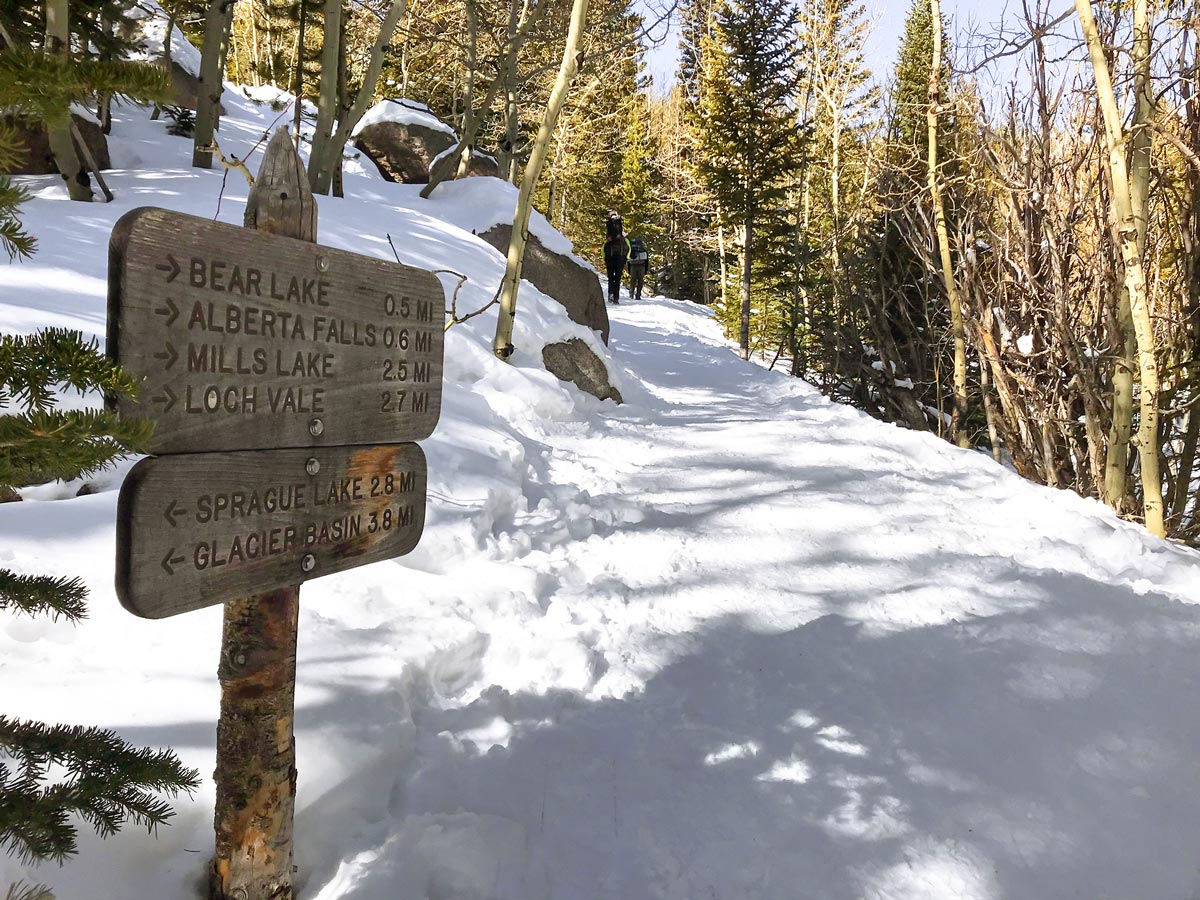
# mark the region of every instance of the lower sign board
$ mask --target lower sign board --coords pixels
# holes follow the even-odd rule
[[[416,443],[378,446],[192,454],[142,459],[123,482],[118,504],[116,589],[123,606],[140,617],[161,618],[260,593],[411,552],[417,545],[424,525],[427,475],[424,453]]]
[[[144,208],[129,212],[116,223],[110,240],[108,354],[140,380],[140,396],[117,401],[120,414],[153,418],[156,425],[149,449],[158,454],[369,444],[422,440],[431,434],[440,415],[445,302],[443,289],[435,274],[409,266],[160,209]]]

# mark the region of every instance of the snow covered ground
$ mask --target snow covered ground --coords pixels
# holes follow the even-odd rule
[[[302,592],[296,726],[300,776],[296,833],[300,896],[314,900],[1066,900],[1186,900],[1200,893],[1200,716],[1200,555],[1150,538],[1094,502],[1029,484],[982,457],[834,406],[805,384],[735,358],[705,309],[657,298],[612,309],[611,367],[627,404],[600,403],[549,377],[537,359],[544,340],[584,334],[548,298],[523,285],[513,366],[490,356],[491,315],[449,332],[443,420],[425,448],[430,467],[429,526],[415,554],[307,583]],[[0,565],[87,579],[92,616],[79,627],[14,617],[0,619],[0,709],[11,715],[110,726],[137,743],[172,745],[206,776],[213,768],[219,609],[148,622],[124,613],[113,594],[115,490],[124,466],[94,495],[64,500],[68,486],[34,489],[26,502],[0,505]],[[124,210],[148,203],[213,216],[221,174],[187,169],[188,146],[131,113],[118,127],[131,167],[110,177],[117,204],[69,205],[51,179],[29,179],[40,195],[27,209],[43,248],[31,263],[0,268],[0,329],[24,331],[55,323],[103,334],[107,230]],[[442,200],[423,205],[413,190],[364,175],[347,178],[349,199],[320,201],[322,242],[387,257],[390,231],[405,262],[467,273],[462,308],[489,297],[503,270],[503,257],[471,234],[513,191],[491,179],[446,185]],[[212,789],[208,784],[156,838],[132,830],[104,843],[87,834],[74,861],[33,870],[0,858],[0,886],[19,877],[51,883],[61,900],[167,900],[200,896],[211,841]],[[227,97],[226,152],[254,142],[275,113]],[[239,221],[246,187],[231,174],[219,217]]]

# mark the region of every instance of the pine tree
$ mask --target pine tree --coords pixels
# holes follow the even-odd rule
[[[621,163],[621,205],[626,233],[632,236],[640,237],[650,245],[656,244],[662,233],[658,224],[662,215],[658,186],[661,182],[661,177],[657,170],[656,161],[658,154],[655,135],[650,130],[649,97],[640,90],[630,98],[628,105],[628,127],[626,131],[626,141]]]
[[[199,783],[197,772],[184,767],[171,751],[133,748],[108,730],[16,720],[0,715],[0,847],[28,861],[63,860],[76,851],[77,829],[70,818],[77,815],[103,836],[110,836],[129,820],[152,829],[170,819],[172,809],[158,794],[191,793]],[[8,493],[32,480],[80,477],[108,466],[119,458],[144,449],[152,432],[148,422],[118,419],[107,411],[55,409],[55,387],[125,396],[134,392],[135,382],[77,332],[51,329],[28,336],[0,335],[0,411],[15,403],[20,412],[0,414],[0,491]],[[20,574],[0,568],[0,610],[77,621],[86,615],[86,588],[80,579]],[[9,894],[22,897],[22,889],[14,885]]]
[[[26,232],[19,217],[19,206],[29,198],[28,191],[14,184],[8,176],[0,176],[0,247],[8,254],[10,261],[32,255],[36,248],[36,239]],[[16,131],[0,125],[0,171],[7,171],[17,164],[22,154]]]
[[[800,76],[796,43],[797,12],[790,0],[725,0],[716,14],[712,35],[703,41],[703,65],[698,133],[698,170],[719,202],[724,219],[740,228],[742,240],[741,268],[742,284],[739,314],[739,345],[742,358],[749,358],[754,257],[756,229],[783,212],[790,177],[798,165],[799,140],[791,103]]]

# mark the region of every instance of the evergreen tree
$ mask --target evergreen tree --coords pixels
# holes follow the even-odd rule
[[[800,74],[796,42],[797,12],[790,0],[725,0],[716,14],[712,34],[703,41],[703,65],[698,133],[698,170],[719,203],[724,219],[740,228],[742,241],[741,268],[742,287],[738,320],[740,354],[747,359],[750,351],[751,310],[756,230],[783,213],[790,179],[798,164],[799,140],[792,104]]]
[[[24,230],[19,214],[20,205],[29,198],[28,192],[13,183],[9,177],[0,175],[0,247],[8,254],[10,261],[32,255],[36,248],[36,240]],[[18,163],[22,149],[15,130],[0,125],[0,171],[7,171]]]
[[[932,16],[928,0],[913,0],[906,18],[903,38],[899,49],[892,92],[893,98],[893,130],[895,138],[903,147],[913,149],[917,158],[923,155],[926,142],[926,112],[928,105],[928,91],[933,42]],[[949,80],[949,67],[944,63],[940,81],[945,85]],[[943,48],[949,49],[949,41],[943,24],[942,34]]]
[[[621,163],[620,208],[623,214],[626,234],[641,238],[651,245],[656,244],[662,233],[659,223],[662,214],[658,187],[661,179],[656,167],[657,150],[655,137],[650,130],[649,98],[644,92],[638,92],[631,97],[628,106],[628,127],[626,131],[626,143]]]
[[[153,829],[173,815],[169,805],[157,795],[190,792],[199,784],[197,772],[183,767],[171,751],[133,748],[108,730],[16,720],[0,715],[0,847],[26,860],[62,860],[76,851],[77,830],[70,817],[79,816],[103,836],[111,835],[129,820]],[[79,477],[111,465],[116,459],[144,449],[152,431],[144,420],[118,420],[112,412],[89,410],[55,410],[55,387],[120,395],[133,393],[134,379],[98,352],[95,341],[85,341],[78,332],[51,329],[28,336],[0,335],[0,411],[15,403],[20,411],[0,413],[0,491],[8,493],[32,480]],[[0,568],[0,610],[77,621],[86,615],[86,588],[80,580],[20,574]]]

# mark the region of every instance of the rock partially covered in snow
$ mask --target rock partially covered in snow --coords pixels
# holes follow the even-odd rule
[[[547,344],[542,351],[543,363],[549,371],[561,380],[573,383],[581,390],[602,400],[611,399],[623,404],[623,399],[619,391],[610,384],[608,370],[603,360],[582,339],[573,338],[567,341]]]
[[[555,299],[564,306],[571,320],[599,332],[606,345],[609,337],[609,318],[600,284],[594,271],[583,266],[573,258],[550,251],[531,232],[525,251],[521,275],[546,295]],[[513,227],[507,223],[495,226],[480,234],[480,238],[506,254]]]
[[[18,143],[28,150],[25,158],[7,173],[9,174],[34,175],[56,174],[57,170],[50,148],[45,124],[29,119],[0,115],[0,125],[13,128],[16,132]],[[107,139],[100,125],[94,118],[73,112],[72,119],[74,123],[100,169],[111,168]]]
[[[397,183],[420,184],[427,183],[433,161],[456,145],[458,138],[453,128],[442,121],[424,105],[406,100],[387,99],[377,104],[365,114],[354,130],[354,144],[374,162],[385,179]]]

